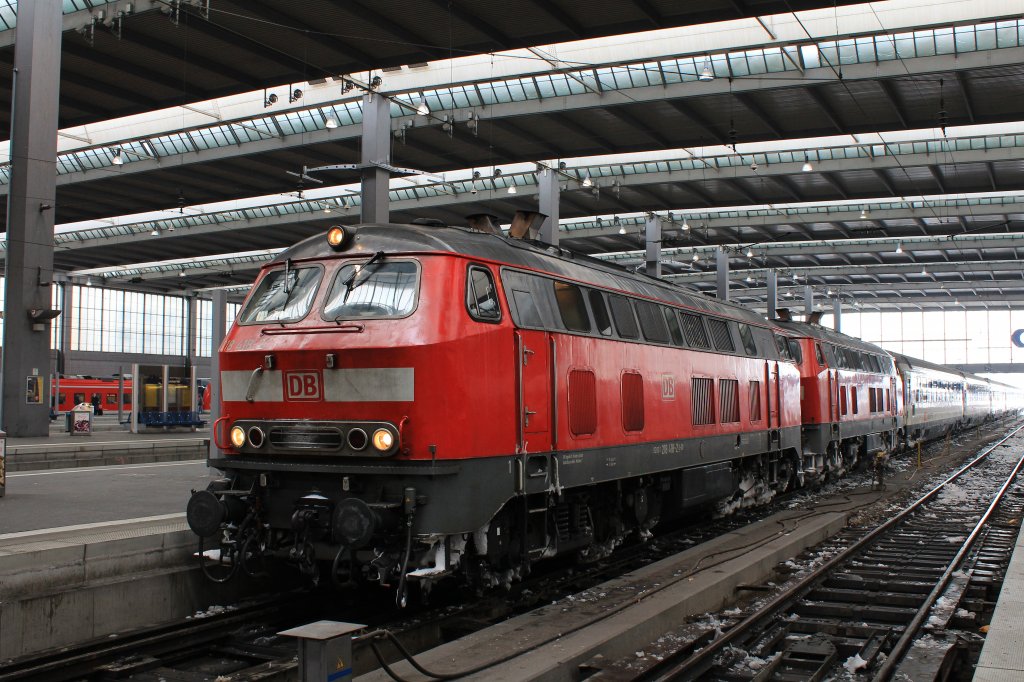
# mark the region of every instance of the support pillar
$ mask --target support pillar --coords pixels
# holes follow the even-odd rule
[[[11,175],[8,198],[2,374],[2,425],[8,437],[49,436],[49,386],[43,386],[43,400],[26,389],[26,378],[33,375],[45,377],[50,374],[50,320],[43,317],[52,307],[50,286],[53,276],[53,240],[62,23],[62,0],[33,0],[19,3],[15,40],[10,141]],[[40,317],[34,320],[32,310]]]
[[[804,290],[805,314],[809,317],[814,311],[814,301],[813,288],[809,285],[805,285]]]
[[[725,249],[718,247],[716,250],[716,264],[717,298],[724,301],[729,301],[729,256]]]
[[[201,401],[201,394],[198,393],[196,385],[196,365],[198,358],[198,299],[193,292],[186,299],[187,310],[186,329],[185,365],[189,378],[189,410],[198,414],[201,410],[201,405],[198,404],[197,399]]]
[[[559,232],[560,184],[558,172],[551,168],[543,168],[538,172],[539,194],[539,212],[547,216],[540,227],[539,236],[539,241],[556,246],[559,242]]]
[[[60,307],[62,311],[61,318],[61,337],[59,346],[60,354],[57,370],[64,374],[71,374],[71,343],[73,331],[73,293],[74,285],[69,281],[64,281],[61,285],[61,300]]]
[[[220,369],[219,348],[225,338],[227,313],[227,301],[226,292],[222,290],[213,290],[212,295],[211,346],[211,371],[209,388],[211,397],[209,418],[211,426],[210,450],[209,457],[216,458],[220,456],[220,450],[216,447],[217,432],[216,434],[217,422],[221,415],[221,376]]]
[[[778,280],[776,271],[770,269],[767,273],[767,305],[766,316],[770,319],[777,319],[778,297]]]
[[[361,147],[361,223],[389,223],[389,186],[390,172],[372,164],[390,164],[391,126],[390,101],[382,95],[371,93],[363,96],[363,113]]]
[[[836,296],[833,300],[834,331],[841,332],[841,321],[842,307],[840,298]]]
[[[647,218],[645,224],[646,262],[646,274],[653,277],[661,277],[661,259],[662,225],[661,218],[654,214],[650,214]]]

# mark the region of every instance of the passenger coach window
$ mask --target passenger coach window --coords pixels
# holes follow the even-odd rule
[[[621,296],[615,295],[609,295],[608,299],[612,314],[619,336],[623,338],[632,339],[636,339],[639,335],[637,326],[632,309],[627,299]]]
[[[710,345],[706,331],[704,327],[702,319],[696,315],[684,313],[680,313],[680,317],[687,342],[691,347],[699,349],[709,349]]]
[[[296,321],[302,319],[308,312],[322,276],[322,270],[318,267],[306,267],[298,268],[290,267],[271,271],[265,275],[237,320],[239,324],[251,324],[265,322],[277,322]]]
[[[612,331],[612,327],[607,308],[604,301],[603,295],[598,290],[589,290],[588,294],[590,305],[598,331],[605,336],[611,335]]]
[[[478,320],[488,322],[500,321],[501,313],[492,276],[489,270],[478,266],[471,266],[468,271],[467,284],[467,308],[471,317]]]
[[[419,283],[419,269],[415,262],[406,261],[394,262],[379,261],[366,265],[362,264],[346,265],[339,269],[328,297],[323,313],[324,318],[330,320],[376,318],[398,318],[411,314],[415,307]]]
[[[553,281],[555,296],[561,318],[567,330],[579,332],[590,332],[590,324],[585,305],[583,295],[579,287],[568,283]]]
[[[669,343],[669,331],[665,323],[663,315],[660,313],[659,306],[645,301],[636,301],[634,302],[639,319],[641,329],[645,338],[649,341],[657,343]]]

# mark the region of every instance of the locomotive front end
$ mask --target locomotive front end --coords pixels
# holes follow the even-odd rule
[[[187,523],[201,539],[201,561],[209,578],[224,581],[240,571],[253,575],[263,572],[266,559],[290,561],[315,583],[329,564],[331,579],[341,583],[367,579],[386,584],[401,580],[412,551],[412,526],[418,505],[427,501],[409,468],[408,429],[416,414],[417,374],[423,372],[424,335],[417,319],[421,311],[422,257],[368,246],[372,239],[358,240],[350,228],[335,228],[326,236],[298,244],[265,267],[220,349],[222,414],[215,424],[212,437],[221,453],[209,462],[225,475],[206,490],[194,492],[187,506]]]

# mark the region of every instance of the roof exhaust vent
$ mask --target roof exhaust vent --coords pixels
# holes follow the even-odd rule
[[[517,210],[510,226],[509,235],[514,238],[534,240],[538,239],[540,227],[547,215],[539,212]]]
[[[807,323],[812,324],[819,325],[824,313],[823,311],[814,311],[809,314],[807,318]]]
[[[784,322],[788,322],[792,321],[792,316],[791,312],[789,308],[776,308],[775,312],[777,319]]]
[[[497,216],[490,214],[474,214],[466,216],[466,218],[469,228],[475,231],[497,235],[501,235],[501,231]]]

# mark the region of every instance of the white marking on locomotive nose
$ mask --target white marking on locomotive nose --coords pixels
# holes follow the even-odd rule
[[[334,402],[405,402],[414,400],[414,368],[364,368],[344,369],[324,372],[324,400]]]
[[[283,386],[282,373],[278,370],[265,370],[256,382],[252,396],[253,402],[283,402]],[[242,371],[221,371],[222,399],[226,401],[245,401],[249,388],[252,371],[247,369]]]
[[[323,371],[323,401],[328,402],[409,402],[414,400],[414,387],[415,373],[412,367],[399,368],[354,368]],[[281,370],[269,370],[263,372],[253,397],[255,402],[284,402],[284,384]],[[245,401],[250,379],[251,371],[221,371],[223,401]]]

